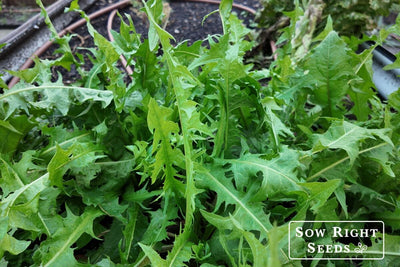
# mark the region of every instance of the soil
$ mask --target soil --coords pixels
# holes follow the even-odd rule
[[[221,34],[222,30],[221,22],[218,13],[214,13],[209,16],[203,21],[204,16],[218,9],[218,5],[214,4],[179,1],[171,1],[163,9],[169,11],[169,16],[166,22],[166,30],[173,35],[177,43],[188,40],[188,44],[192,44],[194,41],[206,39],[208,35]],[[120,14],[129,14],[132,18],[137,32],[145,38],[147,37],[148,23],[147,18],[144,13],[140,11],[139,3],[137,7],[132,6],[118,10]],[[94,43],[85,26],[77,28],[73,33],[77,35],[72,39],[70,44],[73,49],[80,47],[93,47]],[[108,13],[91,21],[93,25],[99,33],[108,38],[107,27]],[[58,67],[53,70],[56,77],[56,72],[61,72],[64,82],[68,84],[80,78],[78,72],[74,69],[68,72],[64,69]],[[251,28],[254,23],[254,15],[236,8],[232,9],[244,23]],[[118,2],[118,0],[99,0],[88,9],[87,14],[92,13],[111,4]],[[256,10],[261,6],[259,0],[241,0],[235,2],[252,8]],[[41,58],[54,59],[57,55],[52,54],[57,47],[54,44],[48,51],[41,56]],[[115,16],[113,23],[113,29],[119,32],[120,20],[119,16]],[[83,67],[88,70],[92,67],[88,59]],[[82,53],[82,49],[78,52]]]

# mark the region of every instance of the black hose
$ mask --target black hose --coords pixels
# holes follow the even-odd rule
[[[0,51],[0,57],[6,54],[12,48],[20,43],[28,37],[34,32],[39,30],[43,26],[44,22],[44,17],[39,13],[31,18],[16,29],[6,36],[0,39],[0,44],[4,43],[6,44]],[[46,10],[50,18],[52,18],[58,15],[63,12],[65,8],[73,1],[71,0],[60,0],[49,6]]]

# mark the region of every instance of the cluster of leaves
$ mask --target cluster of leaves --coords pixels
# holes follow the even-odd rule
[[[320,25],[324,25],[328,17],[331,16],[334,22],[334,29],[342,35],[354,35],[358,36],[367,30],[372,30],[376,28],[376,18],[379,16],[387,16],[392,9],[398,6],[398,1],[394,0],[346,0],[342,1],[328,0],[307,0],[303,1],[283,0],[261,0],[262,6],[257,15],[257,20],[261,27],[268,28],[272,26],[280,17],[285,16],[285,13],[295,10],[295,2],[300,2],[304,10],[311,6],[314,12],[320,9],[324,11],[318,17]]]
[[[244,38],[249,32],[231,11],[232,1],[222,0],[219,11],[224,32],[189,46],[185,43],[171,45],[172,36],[159,26],[162,16],[162,1],[151,0],[143,5],[150,24],[148,38],[144,40],[136,31],[129,15],[121,24],[119,33],[113,32],[115,42],[111,43],[98,33],[88,21],[87,26],[96,46],[88,50],[93,67],[87,71],[80,67],[85,63],[82,54],[73,54],[68,42],[71,37],[59,38],[47,16],[47,22],[60,49],[60,57],[55,60],[37,60],[34,68],[14,73],[23,80],[10,89],[2,82],[3,92],[0,96],[0,189],[0,263],[11,265],[72,266],[79,265],[102,266],[128,265],[133,266],[275,266],[286,265],[301,266],[301,262],[288,259],[288,221],[294,220],[382,220],[387,224],[384,261],[364,262],[368,266],[389,265],[399,258],[400,224],[399,191],[400,93],[391,94],[388,103],[382,103],[372,88],[372,47],[360,54],[355,53],[361,39],[340,37],[329,20],[321,34],[300,45],[296,44],[296,23],[306,15],[299,4],[288,14],[292,23],[282,32],[277,61],[267,70],[256,70],[243,62],[243,55],[254,46]],[[71,85],[64,85],[61,77],[52,77],[52,66],[79,69],[80,79]],[[117,67],[121,53],[135,67],[129,83],[124,82],[126,74]],[[383,31],[374,39],[377,45],[384,40],[389,31]],[[400,20],[390,31],[399,33]],[[73,1],[70,10],[78,10],[77,1]],[[328,244],[340,241],[323,239]],[[268,86],[260,84],[268,78]],[[304,257],[300,249],[296,256]]]

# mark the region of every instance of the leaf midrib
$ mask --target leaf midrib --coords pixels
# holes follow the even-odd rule
[[[27,87],[15,90],[9,91],[4,94],[0,96],[0,100],[1,100],[9,96],[17,94],[28,91],[42,90],[49,89],[67,89],[84,91],[89,92],[93,92],[105,94],[109,94],[111,96],[113,93],[110,91],[101,90],[83,87],[71,86],[64,86],[59,85],[55,86],[42,86],[34,87],[36,86],[31,87]]]
[[[328,144],[327,147],[330,147],[341,140],[342,139],[347,136],[354,131],[358,130],[357,127],[355,127],[353,128],[349,131],[344,134],[337,139]]]
[[[92,216],[87,215],[81,222],[77,228],[75,228],[75,229],[61,248],[44,266],[45,267],[50,266],[50,264],[56,260],[65,250],[66,249],[70,247],[76,240],[74,240],[76,235],[77,235],[79,236],[77,237],[78,239],[80,235],[78,235],[80,233],[81,229],[83,229],[87,226],[88,220],[90,220]]]
[[[220,187],[221,188],[245,210],[261,227],[263,231],[267,234],[269,232],[265,227],[251,211],[246,207],[244,203],[231,192],[210,173],[206,171],[206,175],[213,179]]]
[[[264,168],[273,172],[285,178],[292,183],[296,185],[298,183],[291,178],[285,174],[274,169],[268,166],[253,162],[245,160],[242,161],[238,160],[228,160],[231,162],[236,162],[240,164],[253,165],[262,168]]]

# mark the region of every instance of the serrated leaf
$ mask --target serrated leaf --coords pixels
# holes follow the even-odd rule
[[[93,34],[94,41],[95,43],[104,54],[105,52],[105,57],[107,66],[110,66],[118,60],[120,55],[118,54],[112,44],[104,37],[96,31],[94,31]]]
[[[230,217],[225,217],[218,215],[217,214],[208,212],[204,210],[200,210],[201,213],[204,218],[210,223],[215,226],[220,230],[231,230],[235,227],[234,226],[232,222],[232,218]]]
[[[119,245],[120,251],[120,256],[122,260],[123,263],[128,263],[132,247],[133,247],[134,237],[136,226],[137,218],[138,220],[139,205],[135,204],[134,206],[128,208],[127,211],[128,214],[127,219],[127,223],[124,228],[123,231],[124,239],[120,241]]]
[[[17,255],[21,253],[27,249],[31,242],[29,241],[19,240],[15,238],[7,233],[9,228],[9,218],[7,217],[1,217],[0,220],[0,257],[3,258],[4,252],[7,251],[13,255]]]
[[[363,157],[365,157],[369,159],[378,163],[382,168],[385,174],[386,174],[392,177],[396,177],[395,173],[394,172],[391,167],[392,163],[390,160],[393,152],[393,148],[389,143],[388,145],[382,146],[378,148],[368,151],[365,153],[363,153]]]
[[[346,53],[347,48],[345,42],[340,38],[336,32],[330,32],[327,36],[314,50],[312,54],[308,59],[305,64],[306,69],[310,71],[309,76],[310,84],[314,85],[312,98],[314,102],[323,107],[324,114],[328,116],[339,116],[341,112],[338,107],[343,97],[346,94],[349,87],[347,80],[353,76],[353,70],[349,62],[351,60],[350,56]]]
[[[255,230],[260,231],[261,235],[266,237],[271,226],[268,217],[264,212],[261,203],[252,203],[251,200],[252,195],[248,194],[246,195],[236,190],[233,185],[231,179],[227,179],[223,169],[210,166],[208,166],[208,170],[203,167],[197,166],[195,174],[195,180],[198,188],[207,188],[216,192],[218,196],[217,199],[216,208],[217,210],[224,201],[227,205],[232,204],[236,206],[236,210],[235,214],[237,218],[241,218],[241,223],[246,225],[246,230]]]
[[[10,118],[6,121],[0,120],[0,137],[2,141],[0,145],[0,153],[6,154],[13,153],[17,147],[19,143],[28,132],[34,127],[34,123],[29,120],[27,116],[23,115],[21,116],[17,116]]]
[[[359,153],[359,149],[360,143],[366,139],[375,139],[375,137],[378,137],[389,144],[393,145],[391,140],[387,134],[389,130],[385,129],[367,129],[345,121],[342,120],[338,121],[333,121],[331,125],[327,131],[323,134],[314,134],[312,138],[313,142],[313,152],[320,151],[327,148],[332,149],[342,149],[346,151],[349,156],[351,165],[357,157]]]
[[[73,131],[67,129],[60,125],[61,126],[49,127],[43,127],[42,130],[43,134],[49,136],[49,143],[44,149],[41,153],[41,156],[47,156],[49,155],[54,156],[58,146],[59,147],[66,150],[73,145],[78,142],[91,142],[91,136],[90,132],[84,131],[77,129],[73,129]]]
[[[158,266],[163,267],[168,265],[166,263],[151,246],[148,246],[141,243],[139,243],[139,245],[144,252],[146,256],[150,259],[152,265],[154,266]]]
[[[332,31],[333,31],[332,18],[329,14],[327,21],[324,29],[318,36],[313,39],[313,42],[320,41],[324,40],[328,34]]]
[[[148,106],[149,110],[147,119],[149,130],[153,133],[154,131],[153,148],[153,153],[156,153],[155,158],[154,169],[152,175],[152,182],[154,183],[162,170],[166,178],[166,182],[165,185],[166,189],[170,189],[174,185],[178,184],[174,177],[176,173],[174,166],[182,166],[183,158],[182,152],[178,149],[171,146],[170,140],[175,133],[176,136],[179,132],[179,126],[174,122],[170,120],[173,111],[171,109],[158,105],[154,99],[151,99]]]
[[[39,60],[38,58],[34,58],[34,65],[32,68],[24,69],[16,71],[10,71],[11,74],[22,79],[22,81],[29,83],[37,82],[40,83],[47,83],[51,82],[52,73],[50,69],[52,62],[47,60]],[[12,88],[7,88],[10,89]]]
[[[279,267],[280,266],[279,261],[275,256],[276,255],[271,255],[270,259],[267,259],[268,256],[266,247],[263,245],[261,243],[254,235],[254,234],[250,232],[245,231],[244,230],[243,235],[245,238],[251,249],[253,258],[253,266],[275,266]],[[278,244],[276,243],[271,243],[275,240],[270,240],[270,246],[275,246]]]
[[[94,237],[93,228],[93,220],[104,214],[96,208],[87,207],[83,213],[79,216],[75,216],[66,206],[67,215],[63,220],[63,228],[60,228],[52,237],[41,243],[40,247],[36,252],[34,256],[35,261],[44,266],[58,266],[76,264],[77,262],[73,255],[73,248],[71,247],[78,239],[82,234],[86,233]]]
[[[188,261],[192,258],[192,251],[191,249],[192,243],[188,241],[188,240],[190,233],[191,232],[187,231],[180,234],[180,235],[176,237],[173,248],[169,254],[168,252],[168,255],[166,259],[167,266],[185,266]]]
[[[151,216],[151,220],[149,225],[147,229],[142,236],[141,243],[150,245],[163,240],[167,238],[167,232],[166,227],[173,225],[172,220],[176,218],[177,211],[175,207],[167,207],[167,209],[164,213],[162,210],[157,210],[153,212],[150,212]]]
[[[65,68],[69,71],[71,70],[71,65],[75,63],[76,63],[75,59],[70,46],[69,44],[70,36],[66,36],[60,37],[59,36],[56,29],[52,23],[48,13],[43,4],[41,0],[36,0],[37,6],[38,4],[41,9],[41,14],[43,15],[45,19],[45,23],[46,23],[51,33],[53,39],[54,38],[55,39],[55,43],[59,44],[60,48],[55,51],[59,52],[63,55],[56,60],[55,59],[55,64],[61,66]]]
[[[400,208],[396,207],[397,208],[393,211],[387,211],[379,213],[376,214],[376,218],[378,218],[383,221],[384,221],[385,225],[387,225],[389,226],[395,231],[400,229]]]
[[[10,227],[13,227],[29,231],[38,232],[43,228],[42,222],[40,220],[38,216],[39,194],[34,197],[34,198],[23,204],[15,205],[10,208],[8,212],[8,216],[10,220]]]
[[[249,154],[245,154],[237,159],[223,161],[232,165],[230,169],[233,171],[235,180],[237,187],[241,190],[248,185],[250,176],[255,176],[260,171],[263,175],[260,191],[267,197],[272,197],[275,195],[292,191],[302,190],[298,183],[299,181],[296,174],[296,168],[301,165],[298,161],[298,154],[294,151],[286,148],[276,157],[270,160],[266,160],[262,159],[261,155]]]
[[[186,116],[181,120],[189,122],[183,126],[188,130],[188,132],[192,134],[196,132],[204,133],[212,137],[212,133],[210,129],[205,124],[201,122],[200,118],[200,114],[196,109],[197,103],[193,101],[189,100],[188,100],[183,103],[182,108],[183,114]],[[197,137],[193,135],[191,137],[194,141]]]
[[[3,195],[6,196],[10,193],[16,190],[25,185],[24,180],[19,173],[18,168],[16,168],[5,159],[4,158],[0,156],[0,165],[1,177],[0,179],[1,183],[1,187]]]
[[[0,88],[7,89],[8,89],[8,87],[6,83],[5,82],[2,77],[3,75],[4,74],[0,74]],[[5,45],[7,44],[0,44],[0,49]]]
[[[169,50],[171,46],[170,43],[170,39],[174,39],[173,36],[159,26],[160,19],[162,15],[163,6],[161,1],[154,0],[148,1],[148,5],[144,0],[142,0],[143,5],[144,3],[145,10],[149,20],[150,24],[148,33],[149,39],[149,45],[150,51],[154,51],[158,43],[158,40],[160,40],[165,50]]]
[[[384,240],[384,245],[383,242],[383,233],[377,233],[375,238],[372,238],[372,246],[367,248],[369,249],[365,253],[370,257],[382,257],[384,254],[384,259],[377,261],[371,261],[373,262],[370,266],[378,267],[383,265],[386,266],[396,265],[400,256],[400,238],[398,235],[394,235],[385,233]]]
[[[310,191],[310,195],[308,201],[310,202],[311,208],[315,214],[317,214],[322,206],[325,204],[328,199],[341,183],[341,180],[337,179],[335,180],[330,180],[326,182],[303,183],[302,186],[306,188]]]
[[[359,62],[355,67],[355,72],[360,78],[348,82],[351,84],[351,90],[348,92],[351,99],[354,103],[354,105],[351,110],[356,116],[358,120],[362,121],[366,121],[368,118],[371,110],[368,102],[376,93],[371,89],[375,86],[372,80],[373,75],[372,64],[373,51],[376,46],[372,46],[366,50],[359,54],[352,56],[356,56]]]
[[[1,106],[6,110],[6,118],[7,118],[16,111],[23,110],[28,114],[30,108],[34,107],[42,109],[49,110],[56,108],[64,115],[68,114],[69,106],[76,100],[79,104],[89,100],[98,101],[102,103],[103,108],[109,105],[113,98],[112,92],[82,87],[65,86],[60,84],[50,84],[39,86],[28,85],[20,82],[11,89],[5,91],[0,97]],[[38,98],[34,96],[34,93],[38,93],[42,96]],[[73,93],[70,92],[72,89]],[[6,106],[9,108],[4,108]]]
[[[63,176],[67,170],[66,165],[71,161],[70,157],[72,154],[72,148],[65,150],[59,147],[57,147],[55,155],[52,158],[47,167],[49,175],[49,179],[51,183],[51,185],[54,185],[61,189],[64,187],[63,184]]]
[[[283,137],[294,137],[293,133],[290,130],[275,114],[273,110],[280,110],[281,108],[275,103],[274,99],[268,97],[262,100],[265,109],[266,115],[266,121],[271,130],[271,134],[276,147],[278,148],[280,144],[280,139]]]
[[[29,241],[19,240],[7,234],[0,240],[0,257],[3,257],[5,250],[14,255],[17,255],[21,253],[27,249],[31,242]]]
[[[68,166],[75,178],[79,186],[89,187],[91,181],[95,179],[97,175],[101,170],[101,165],[95,163],[97,160],[106,156],[102,155],[98,155],[95,151],[96,147],[93,147],[90,143],[88,144],[81,143],[74,145],[74,155],[79,156],[79,160],[75,160],[71,162]]]
[[[40,177],[30,183],[23,186],[13,192],[6,197],[1,200],[0,205],[1,216],[7,216],[12,208],[16,205],[22,203],[26,203],[33,200],[40,193],[47,188],[49,180],[49,174],[47,173]]]
[[[85,87],[90,88],[99,88],[101,83],[101,82],[98,76],[101,72],[101,69],[105,63],[103,62],[93,66],[93,68],[89,71],[88,76],[86,79],[85,86]]]

